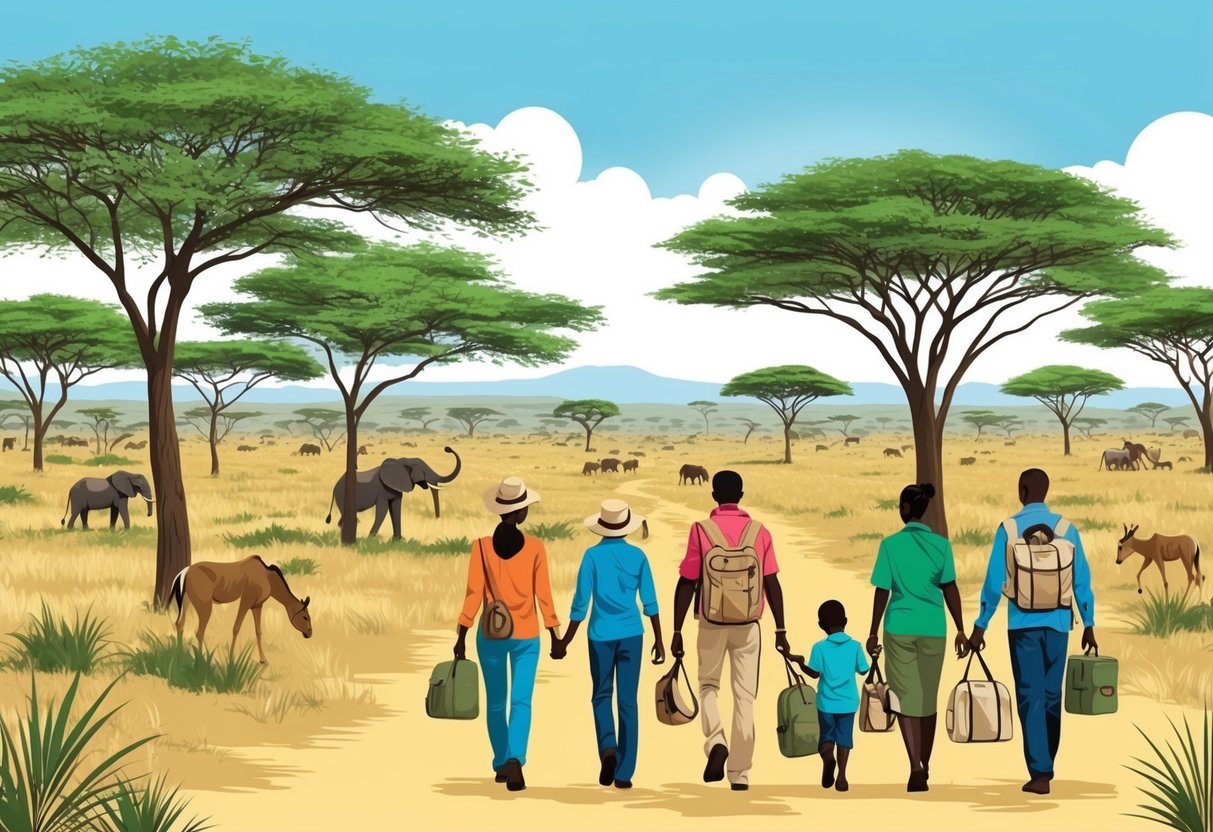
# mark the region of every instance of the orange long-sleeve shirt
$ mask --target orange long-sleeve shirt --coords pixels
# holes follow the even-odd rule
[[[513,639],[525,639],[539,637],[539,625],[536,609],[537,602],[547,628],[553,628],[559,625],[552,596],[546,551],[541,540],[527,536],[524,540],[523,548],[510,559],[502,559],[494,552],[491,536],[473,542],[469,566],[465,598],[458,623],[472,629],[475,625],[475,616],[485,596],[485,580],[483,564],[487,565],[491,578],[491,586],[508,607],[514,623]],[[481,546],[485,555],[481,559]],[[494,597],[489,589],[490,601]]]

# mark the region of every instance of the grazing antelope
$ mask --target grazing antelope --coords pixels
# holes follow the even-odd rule
[[[1118,544],[1116,563],[1120,565],[1135,552],[1143,556],[1144,562],[1137,575],[1138,594],[1142,594],[1141,576],[1151,563],[1156,564],[1163,579],[1165,591],[1170,590],[1165,570],[1165,561],[1181,560],[1188,576],[1189,586],[1196,584],[1198,591],[1203,591],[1204,577],[1201,573],[1199,562],[1200,548],[1198,542],[1190,535],[1173,536],[1156,534],[1147,539],[1138,539],[1134,536],[1140,526],[1129,527],[1124,524],[1124,534]]]
[[[246,613],[252,610],[260,663],[266,664],[267,660],[262,645],[261,612],[266,599],[272,598],[282,604],[292,625],[307,639],[312,636],[312,625],[309,612],[310,596],[300,600],[292,593],[280,568],[274,564],[267,564],[257,555],[239,561],[223,563],[217,562],[199,562],[185,568],[175,578],[172,585],[172,594],[178,606],[179,612],[176,623],[178,638],[182,637],[186,610],[191,603],[198,613],[197,643],[203,649],[205,632],[214,604],[240,601],[232,633],[232,651]]]

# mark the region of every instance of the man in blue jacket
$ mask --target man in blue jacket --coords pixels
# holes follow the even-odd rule
[[[1069,633],[1073,625],[1074,608],[1035,611],[1022,609],[1014,601],[1008,600],[1008,633],[1018,710],[1022,729],[1025,758],[1030,778],[1022,790],[1035,794],[1049,794],[1060,739],[1062,697]],[[1003,595],[1003,588],[1007,578],[1007,535],[1001,525],[995,536],[981,595],[981,609],[970,637],[970,645],[975,651],[985,649],[984,635]],[[1022,472],[1019,481],[1019,498],[1024,508],[1013,517],[1020,537],[1028,529],[1041,524],[1053,529],[1062,518],[1045,505],[1050,479],[1044,470],[1033,468]],[[1073,582],[1073,600],[1083,624],[1082,647],[1097,649],[1094,631],[1094,602],[1089,567],[1078,530],[1071,525],[1062,537],[1074,545]]]

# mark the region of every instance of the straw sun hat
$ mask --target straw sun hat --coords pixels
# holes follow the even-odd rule
[[[484,495],[484,503],[489,512],[500,516],[513,512],[540,501],[540,495],[536,492],[528,489],[522,478],[515,476],[511,476],[504,479],[497,485],[489,489]]]
[[[647,537],[647,521],[645,517],[632,511],[625,501],[617,499],[609,499],[602,502],[600,512],[585,518],[585,524],[591,531],[604,537],[622,537],[644,526]]]

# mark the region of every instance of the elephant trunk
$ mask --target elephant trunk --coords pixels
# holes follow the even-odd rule
[[[147,517],[153,517],[153,511],[154,499],[141,495],[145,501],[147,505]]]
[[[460,473],[462,464],[460,456],[451,447],[447,446],[444,451],[451,454],[455,457],[455,467],[449,475],[444,476],[440,475],[427,465],[426,468],[426,480],[430,485],[439,484],[445,484],[454,480]]]

